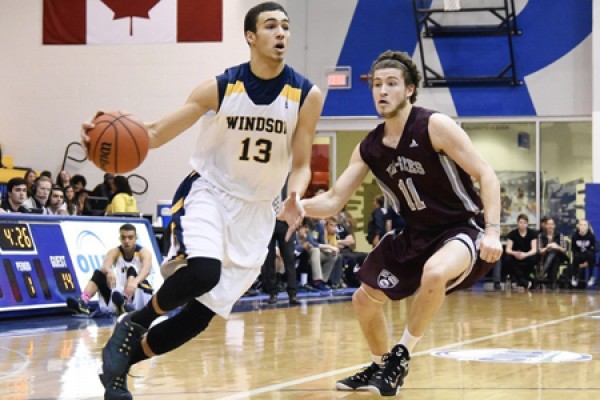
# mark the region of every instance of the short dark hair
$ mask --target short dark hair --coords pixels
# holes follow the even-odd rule
[[[70,184],[73,186],[81,182],[84,188],[87,184],[87,181],[85,177],[83,175],[77,174],[73,176],[72,176],[70,180]]]
[[[9,180],[7,184],[7,191],[8,193],[12,192],[13,188],[16,186],[25,185],[26,187],[26,181],[24,178],[14,177]]]
[[[119,231],[132,231],[137,234],[135,226],[129,223],[127,223],[120,226]]]
[[[249,9],[245,16],[244,23],[244,34],[249,31],[256,33],[257,23],[258,17],[261,13],[271,11],[281,11],[287,16],[288,16],[287,12],[281,4],[271,1],[261,3]]]
[[[529,220],[528,216],[526,215],[528,214],[521,213],[523,214],[519,214],[517,218],[517,221],[522,220],[524,220],[528,222]]]
[[[368,74],[369,87],[372,88],[372,81],[374,73],[377,69],[391,68],[395,68],[403,71],[404,80],[405,86],[414,85],[415,89],[409,100],[411,104],[415,103],[417,98],[417,90],[421,79],[421,75],[416,65],[410,56],[405,52],[387,50],[379,55],[375,61],[374,61]]]

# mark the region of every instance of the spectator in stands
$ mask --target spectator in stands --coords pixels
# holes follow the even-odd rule
[[[546,228],[544,233],[540,234],[538,239],[539,245],[539,249],[541,256],[541,278],[547,277],[550,282],[552,290],[557,288],[558,273],[560,265],[567,260],[566,253],[567,250],[564,235],[556,231],[556,225],[554,220],[552,217],[548,217],[546,224]]]
[[[394,211],[393,207],[387,207],[386,218],[386,226],[385,231],[387,232],[393,229],[397,232],[399,232],[403,230],[406,224],[404,218],[399,214]]]
[[[380,240],[386,232],[386,210],[384,207],[384,196],[380,195],[375,198],[373,202],[373,210],[370,219],[368,223],[367,240],[373,247],[377,246]]]
[[[330,217],[326,219],[325,226],[325,244],[320,246],[321,256],[321,263],[324,268],[323,273],[323,280],[330,283],[331,288],[338,289],[342,288],[342,278],[343,264],[341,256],[341,249],[338,245],[338,221],[337,217]],[[327,268],[325,267],[329,261],[330,258],[333,258],[331,269],[327,275]]]
[[[112,183],[114,196],[106,209],[106,214],[123,213],[129,213],[138,212],[137,203],[136,199],[133,196],[132,190],[126,177],[118,175],[114,177],[114,179]]]
[[[40,174],[40,178],[42,176],[48,177],[52,182],[52,174],[51,172],[47,170],[43,170]]]
[[[535,279],[536,267],[538,259],[537,254],[538,247],[537,244],[537,236],[534,230],[528,227],[529,217],[524,213],[517,216],[517,228],[508,233],[503,264],[504,270],[504,275],[510,274],[514,281],[518,285],[528,289],[532,287]]]
[[[29,197],[32,190],[32,188],[36,179],[37,179],[37,175],[35,171],[31,169],[27,169],[23,177],[26,182],[27,190],[27,196]]]
[[[356,243],[353,232],[348,224],[342,223],[343,219],[338,216],[338,222],[336,231],[337,237],[337,246],[340,250],[340,256],[338,260],[339,267],[336,269],[341,271],[346,286],[355,287],[359,287],[360,283],[358,279],[355,275],[356,270],[362,265],[367,254],[362,252],[355,252]]]
[[[7,184],[7,198],[2,200],[0,204],[0,208],[2,212],[17,213],[28,213],[30,210],[23,205],[27,199],[27,185],[25,179],[16,177],[9,180]]]
[[[99,184],[92,190],[91,195],[98,197],[105,197],[111,201],[113,195],[115,194],[114,189],[114,182],[115,176],[110,173],[105,173],[103,177],[103,182]]]
[[[571,240],[572,252],[571,277],[571,283],[573,287],[578,287],[580,281],[584,280],[586,275],[586,271],[588,271],[589,278],[586,285],[591,288],[595,283],[595,278],[593,275],[593,270],[596,263],[596,239],[588,222],[585,218],[578,221],[576,232],[572,236]]]
[[[288,295],[290,305],[300,304],[297,298],[297,283],[295,259],[294,251],[295,245],[294,241],[295,237],[294,234],[286,240],[286,235],[289,228],[288,223],[282,220],[276,219],[273,234],[270,242],[268,246],[268,253],[261,269],[261,278],[264,291],[269,294],[268,304],[275,304],[277,301],[278,285],[277,281],[276,264],[276,248],[278,248],[281,260],[283,264],[287,284],[286,288]],[[283,188],[278,197],[273,201],[273,206],[276,216],[280,213],[282,201],[287,198],[287,183]]]
[[[302,223],[295,233],[295,255],[298,263],[297,272],[301,277],[302,273],[307,275],[307,280],[313,281],[313,277],[322,277],[322,273],[319,264],[313,267],[310,262],[311,256],[311,252],[319,250],[314,248],[309,238],[314,223],[311,218],[305,217]],[[310,292],[316,291],[317,290],[307,283],[303,283],[302,288],[303,289]]]
[[[64,189],[65,187],[70,185],[70,179],[71,179],[70,175],[67,170],[62,169],[64,170],[60,170],[56,178],[56,184]]]
[[[57,185],[54,185],[51,190],[49,198],[47,204],[46,208],[49,215],[68,215],[65,202],[64,201],[64,192],[63,188]]]
[[[77,215],[77,209],[75,201],[76,201],[75,195],[75,191],[71,185],[66,185],[64,188],[64,202],[67,213],[69,216]]]
[[[119,228],[120,246],[110,249],[103,261],[102,268],[94,271],[92,277],[81,294],[80,298],[67,297],[67,306],[75,312],[93,316],[89,306],[89,301],[95,294],[99,292],[99,308],[102,314],[111,313],[119,314],[141,308],[150,300],[152,293],[152,288],[146,279],[151,272],[152,260],[152,254],[149,250],[136,244],[137,237],[135,225],[125,224]]]
[[[33,209],[41,209],[43,214],[49,214],[46,206],[49,198],[52,186],[52,182],[50,178],[44,175],[40,175],[36,180],[32,186],[30,196],[24,204],[26,208]]]
[[[88,200],[89,192],[86,188],[87,182],[86,178],[79,174],[75,174],[77,175],[72,176],[70,181],[71,185],[74,190],[75,194],[75,204],[77,212],[77,215],[95,215]]]
[[[319,221],[313,219],[313,226],[308,236],[308,240],[312,246],[310,250],[310,262],[313,274],[312,286],[319,291],[327,292],[331,290],[331,287],[326,283],[335,265],[336,259],[339,252],[340,251],[334,252],[331,245],[326,242],[325,226]]]

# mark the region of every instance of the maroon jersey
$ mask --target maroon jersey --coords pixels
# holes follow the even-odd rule
[[[428,128],[429,118],[435,111],[413,106],[398,145],[395,149],[383,145],[384,124],[379,125],[367,135],[360,145],[360,154],[365,163],[369,166],[381,188],[395,210],[402,215],[411,228],[421,230],[436,230],[460,222],[464,222],[482,212],[482,202],[474,187],[471,177],[451,159],[447,156],[434,150],[430,138]]]

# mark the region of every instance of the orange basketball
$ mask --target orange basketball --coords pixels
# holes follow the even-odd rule
[[[88,131],[89,138],[88,149],[88,158],[97,166],[106,172],[119,174],[128,172],[136,168],[144,161],[149,149],[149,137],[144,124],[136,117],[131,114],[118,111],[114,112],[107,112],[97,117],[94,121],[94,128]]]

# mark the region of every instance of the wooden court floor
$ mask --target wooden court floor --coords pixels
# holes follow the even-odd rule
[[[408,400],[476,400],[512,399],[559,400],[600,399],[600,294],[595,291],[567,292],[486,292],[481,290],[460,292],[449,296],[440,313],[415,351],[405,383],[397,398]],[[335,381],[355,371],[370,360],[347,296],[345,301],[303,300],[302,306],[286,307],[284,300],[279,308],[256,304],[254,311],[235,313],[229,320],[215,319],[207,331],[183,347],[163,356],[139,364],[132,369],[129,384],[135,399],[362,399],[379,398],[368,393],[339,392],[334,389]],[[54,324],[51,318],[43,328],[21,328],[25,321],[0,322],[0,400],[42,399],[102,399],[103,390],[96,376],[101,350],[111,331],[110,323],[66,317]],[[395,339],[400,337],[410,302],[395,302],[386,307],[386,311]],[[459,359],[439,357],[447,353],[454,354]]]

